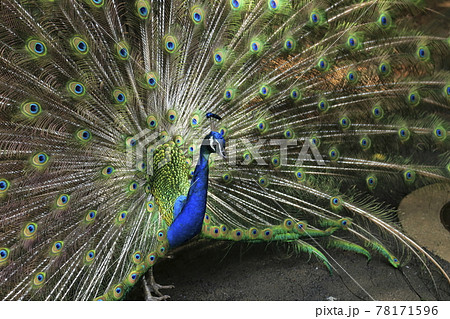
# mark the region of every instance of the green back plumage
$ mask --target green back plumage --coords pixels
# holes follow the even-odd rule
[[[435,269],[450,282],[449,277],[433,257],[401,231],[393,209],[383,203],[427,184],[450,181],[449,130],[450,75],[448,71],[449,37],[438,27],[449,20],[431,9],[425,1],[297,1],[277,0],[151,1],[88,0],[23,1],[5,0],[0,5],[0,299],[45,300],[121,299],[169,248],[165,232],[173,220],[173,206],[178,196],[187,194],[202,139],[215,128],[227,141],[227,160],[211,156],[207,209],[201,236],[215,240],[259,242],[289,242],[298,253],[314,254],[332,272],[333,266],[326,256],[326,249],[340,249],[359,253],[369,259],[377,253],[395,267],[403,266],[409,254],[419,259],[430,277]],[[204,117],[210,111],[223,118],[218,124]]]
[[[168,143],[158,146],[152,155],[153,159],[152,163],[154,171],[150,173],[148,182],[151,192],[155,199],[155,202],[158,207],[160,215],[168,226],[173,222],[173,210],[176,199],[182,195],[186,196],[190,186],[188,177],[189,171],[183,151],[182,151],[173,140]]]

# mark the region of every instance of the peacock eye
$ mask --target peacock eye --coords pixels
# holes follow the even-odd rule
[[[37,229],[37,224],[30,222],[31,223],[27,223],[22,232],[22,235],[27,239],[32,238],[35,236]]]
[[[86,142],[89,141],[92,137],[91,133],[87,130],[80,130],[76,133],[76,137],[82,142]]]
[[[231,4],[234,9],[238,9],[240,6],[240,2],[237,0],[232,0],[231,3]]]
[[[57,198],[56,205],[60,208],[61,208],[65,207],[68,203],[70,199],[70,196],[66,194],[62,194]]]
[[[136,139],[135,139],[131,137],[129,137],[128,139],[127,137],[126,144],[127,146],[132,147],[136,146],[137,142]]]
[[[83,87],[81,84],[77,84],[74,89],[77,94],[79,94],[83,93],[84,88]]]
[[[292,132],[290,130],[286,130],[284,134],[286,138],[290,138],[292,136]]]
[[[178,118],[178,114],[176,110],[171,109],[167,111],[167,120],[171,123],[175,123],[175,122]]]
[[[277,9],[278,7],[278,1],[274,0],[270,0],[269,3],[271,9]]]
[[[0,257],[1,259],[5,259],[8,255],[8,253],[6,249],[2,249],[1,251],[0,249]]]
[[[44,47],[42,43],[38,42],[37,42],[34,47],[35,51],[35,52],[40,54],[44,52]]]
[[[203,22],[204,17],[204,13],[203,9],[199,6],[194,6],[192,9],[191,13],[192,19],[195,24],[199,24],[202,22]]]
[[[81,41],[78,43],[78,49],[83,52],[85,51],[87,47],[85,42]]]
[[[379,66],[378,68],[380,75],[385,76],[389,75],[391,72],[391,68],[389,63],[387,62],[382,62]]]
[[[59,255],[61,253],[63,246],[63,242],[61,241],[57,241],[55,244],[54,242],[51,252],[52,255]]]
[[[30,111],[32,114],[36,114],[39,110],[39,106],[35,103],[31,103],[33,104],[30,104]]]
[[[7,180],[3,179],[1,180],[0,181],[0,191],[4,191],[8,188],[9,184],[9,182]]]
[[[317,14],[313,13],[311,16],[311,19],[313,23],[317,23],[318,22],[318,18]]]
[[[360,40],[357,36],[353,35],[352,35],[347,38],[347,46],[351,49],[355,49],[360,47]]]
[[[165,35],[163,39],[164,49],[169,53],[174,53],[178,48],[178,41],[176,37],[172,35]]]
[[[148,12],[148,9],[145,7],[141,7],[139,10],[140,14],[143,16],[147,16]]]
[[[216,62],[220,63],[221,61],[222,63],[222,56],[220,54],[216,54],[215,57]]]

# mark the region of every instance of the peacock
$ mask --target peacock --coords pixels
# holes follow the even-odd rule
[[[122,300],[139,282],[146,282],[147,299],[167,299],[152,275],[153,266],[174,252],[196,241],[277,245],[322,267],[325,274],[337,271],[327,252],[337,250],[347,257],[356,254],[361,265],[375,257],[385,260],[386,267],[402,268],[414,258],[431,284],[441,277],[448,287],[450,278],[438,260],[403,232],[391,199],[432,183],[450,184],[450,91],[449,54],[448,11],[424,0],[132,0],[1,0],[0,9],[0,300]]]

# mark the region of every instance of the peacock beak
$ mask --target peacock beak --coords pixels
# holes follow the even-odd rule
[[[226,154],[225,149],[223,144],[219,142],[218,141],[215,145],[215,152],[221,156],[221,157],[225,159],[226,158]]]

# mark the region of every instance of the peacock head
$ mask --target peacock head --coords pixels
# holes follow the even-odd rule
[[[226,144],[224,137],[219,133],[214,131],[211,131],[204,139],[201,148],[201,153],[207,155],[211,154],[212,153],[216,153],[220,155],[221,157],[226,158],[225,148]]]

